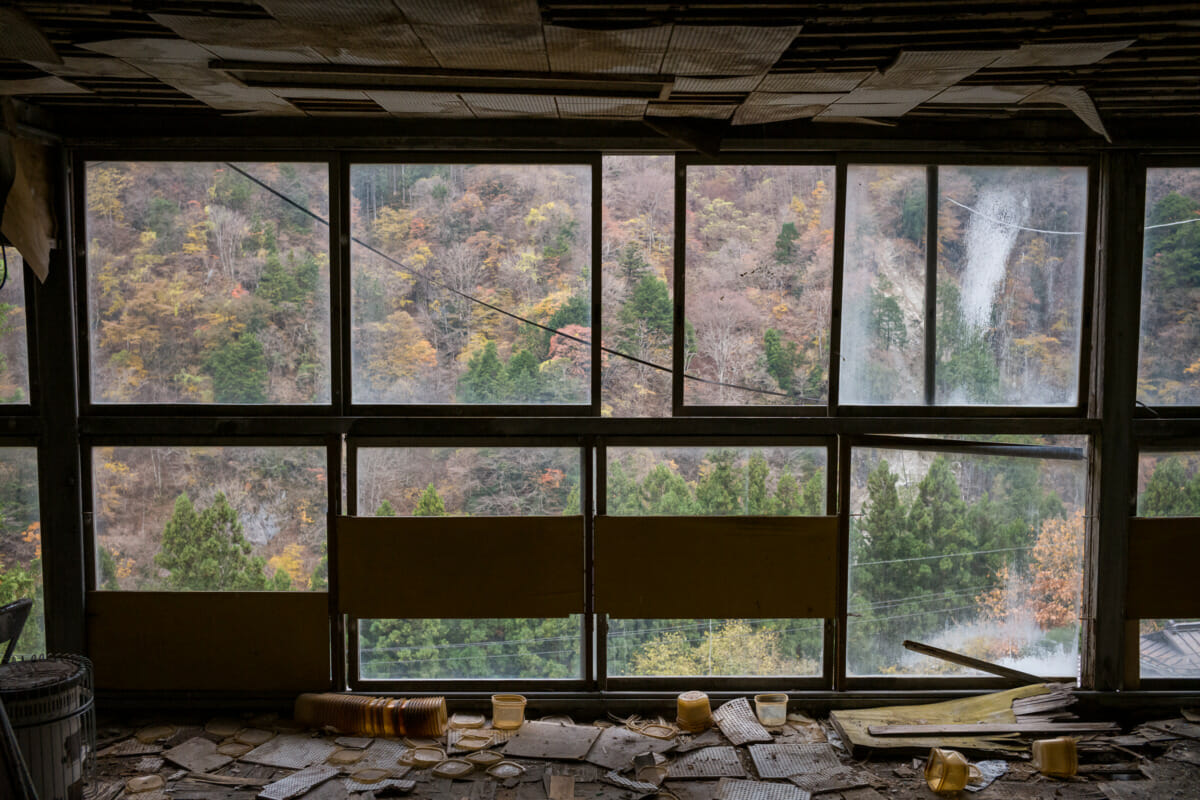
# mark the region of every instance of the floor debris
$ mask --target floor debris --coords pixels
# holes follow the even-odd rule
[[[582,760],[587,756],[593,745],[602,734],[602,730],[592,726],[582,726],[561,724],[553,722],[534,722],[525,722],[506,745],[505,751],[508,756],[554,759]]]
[[[212,771],[226,765],[232,761],[232,757],[217,753],[218,744],[209,739],[201,737],[196,737],[163,752],[163,757],[167,760],[190,771],[203,773]]]
[[[713,718],[724,735],[735,745],[741,745],[753,742],[772,742],[772,735],[758,721],[746,698],[742,697],[725,703],[713,713]]]
[[[732,777],[744,777],[746,773],[735,748],[731,746],[714,746],[688,752],[679,756],[669,765],[667,779],[694,779]]]

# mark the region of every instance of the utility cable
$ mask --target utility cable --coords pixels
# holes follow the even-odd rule
[[[590,347],[592,342],[539,323],[465,293],[429,276],[419,269],[412,268],[357,237],[351,236],[351,241],[392,264],[417,275],[427,282],[474,303],[520,322]],[[228,167],[286,203],[328,227],[329,221],[233,163],[225,162]],[[711,385],[774,396],[792,398],[814,403],[823,403],[821,399],[806,397],[790,393],[763,389],[732,383],[717,381],[685,373],[683,378]],[[673,369],[601,345],[602,352],[671,374]]]

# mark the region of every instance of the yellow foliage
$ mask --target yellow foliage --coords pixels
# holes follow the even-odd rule
[[[781,319],[785,317],[790,310],[789,306],[785,303],[781,302],[772,308],[772,315],[777,319]]]
[[[86,192],[88,210],[105,217],[111,222],[124,222],[124,207],[120,195],[132,182],[132,177],[119,168],[97,168],[86,170],[87,182]]]
[[[406,209],[399,209],[388,207],[380,209],[373,224],[373,231],[379,242],[385,251],[398,251],[402,249],[411,229],[412,212]]]
[[[293,543],[286,546],[282,554],[273,557],[268,561],[268,565],[273,571],[283,570],[290,576],[293,589],[306,589],[310,585],[303,564],[307,554],[305,547],[299,543]]]

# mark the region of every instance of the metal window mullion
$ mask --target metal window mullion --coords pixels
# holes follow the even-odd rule
[[[343,436],[332,434],[326,438],[326,484],[327,490],[326,577],[330,625],[330,651],[332,688],[339,691],[346,686],[345,635],[344,620],[338,609],[338,597],[336,521],[343,511],[342,487],[343,459]]]
[[[350,311],[351,292],[350,269],[350,190],[349,167],[342,155],[338,153],[332,156],[328,165],[330,223],[328,227],[330,263],[330,377],[331,401],[335,415],[346,415],[350,401],[349,390],[351,378],[351,352],[350,343],[352,315]]]
[[[835,210],[831,299],[827,401],[829,416],[837,416],[839,410],[842,322],[846,226],[846,208],[848,192],[848,168],[845,160],[839,159],[835,167]]]
[[[581,468],[581,484],[580,497],[582,506],[584,546],[584,604],[581,634],[583,638],[581,650],[582,665],[582,677],[587,685],[592,686],[597,684],[597,672],[596,655],[599,644],[596,638],[594,591],[594,495],[591,488],[594,484],[594,448],[590,439],[580,448]]]
[[[595,585],[594,562],[595,535],[594,530],[595,516],[607,514],[607,453],[606,440],[598,436],[594,441],[593,455],[594,461],[594,476],[593,485],[589,490],[594,496],[594,511],[589,522],[589,528],[592,532],[590,547],[593,557],[589,571],[591,573],[592,589],[590,600],[594,615],[595,659],[595,686],[597,691],[603,692],[608,690],[608,675],[607,646],[608,628],[606,615],[595,609]]]
[[[938,166],[929,164],[926,168],[926,262],[924,360],[924,404],[931,407],[936,401],[936,352],[937,336],[936,332],[938,244]]]
[[[604,328],[602,297],[602,267],[603,185],[602,155],[597,154],[590,160],[591,174],[591,252],[590,256],[591,274],[591,379],[590,392],[592,416],[601,416],[603,378],[602,367]]]
[[[851,474],[851,457],[852,449],[850,437],[842,436],[838,440],[838,559],[839,569],[836,605],[837,612],[836,627],[836,643],[831,687],[836,691],[846,691],[848,624],[849,546]]]
[[[672,416],[679,416],[683,413],[684,399],[684,375],[686,348],[685,278],[686,252],[686,181],[687,163],[676,153],[674,157],[675,177],[674,181],[673,290],[672,398]]]

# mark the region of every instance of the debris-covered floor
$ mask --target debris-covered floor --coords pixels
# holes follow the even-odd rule
[[[301,724],[272,715],[196,720],[133,720],[99,725],[96,777],[86,793],[91,800],[255,800],[325,800],[406,797],[440,800],[627,800],[658,795],[679,800],[805,800],[809,797],[854,800],[935,797],[922,776],[925,759],[914,750],[939,744],[938,738],[887,740],[883,750],[846,741],[854,712],[836,712],[833,719],[815,720],[797,712],[789,714],[785,725],[764,730],[744,698],[721,705],[714,715],[717,725],[699,734],[681,733],[669,719],[636,717],[582,720],[531,713],[518,731],[496,731],[482,715],[450,711],[450,727],[440,738],[376,738],[305,729]],[[962,747],[990,786],[972,785],[965,798],[1200,798],[1200,717],[1185,709],[1178,718],[1147,723],[1128,731],[1078,736],[1078,775],[1064,779],[1042,776],[1029,760],[1028,741],[1007,734],[979,740],[979,747]],[[1070,714],[1042,714],[1017,720],[1061,721]],[[931,712],[921,719],[940,719]]]

